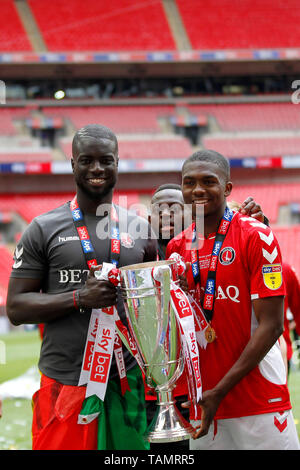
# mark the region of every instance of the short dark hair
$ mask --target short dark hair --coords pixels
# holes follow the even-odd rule
[[[114,132],[109,128],[105,126],[97,124],[89,124],[77,130],[73,138],[72,145],[72,154],[74,155],[76,149],[81,139],[85,137],[92,137],[100,139],[108,139],[115,142],[117,152],[118,150],[118,143],[117,138]]]
[[[205,149],[196,152],[186,159],[182,167],[182,171],[189,162],[198,161],[204,161],[213,163],[219,167],[222,171],[224,173],[226,182],[230,180],[230,165],[228,159],[221,154],[213,150]]]
[[[153,196],[159,192],[168,189],[172,189],[181,191],[181,186],[178,184],[171,183],[167,183],[162,185],[161,185],[154,191]]]

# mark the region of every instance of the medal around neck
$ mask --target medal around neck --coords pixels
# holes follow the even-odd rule
[[[171,303],[171,267],[175,261],[159,261],[132,265],[120,268],[122,290],[127,318],[130,330],[140,354],[147,383],[156,390],[158,401],[157,412],[144,436],[145,440],[156,443],[171,442],[189,439],[193,431],[192,427],[182,416],[175,405],[175,401],[173,397],[173,390],[184,368],[184,362],[180,334],[176,322],[176,316]],[[160,277],[156,277],[153,273],[159,267]]]

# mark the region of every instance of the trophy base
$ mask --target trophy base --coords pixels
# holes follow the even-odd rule
[[[188,421],[186,421],[178,411],[175,405],[171,401],[171,403],[158,404],[158,410],[144,436],[145,440],[152,443],[164,443],[180,441],[190,439],[194,430]]]

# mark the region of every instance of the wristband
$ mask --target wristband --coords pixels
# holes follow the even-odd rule
[[[74,290],[73,293],[73,300],[74,306],[77,310],[81,310],[80,306],[79,291],[80,290]]]

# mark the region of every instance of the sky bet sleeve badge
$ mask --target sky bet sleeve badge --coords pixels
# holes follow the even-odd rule
[[[282,284],[282,269],[281,264],[272,264],[268,265],[263,265],[262,270],[263,277],[264,283],[268,288],[272,290],[276,290],[280,288]]]

